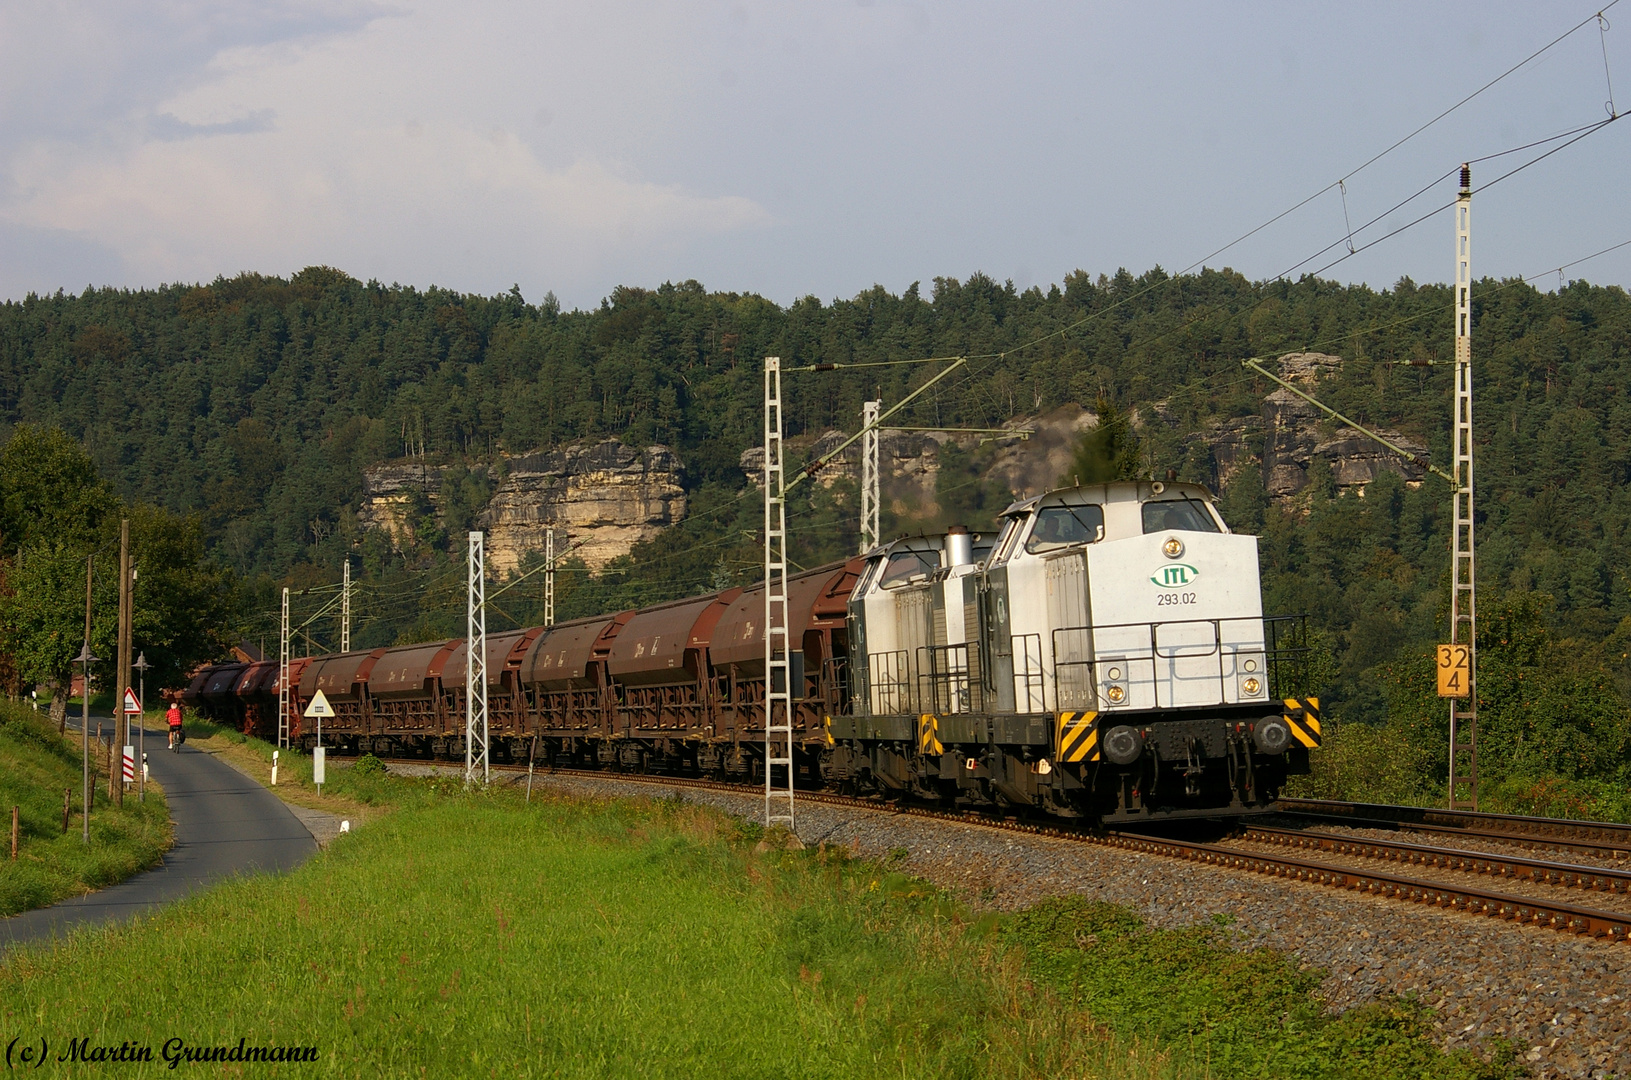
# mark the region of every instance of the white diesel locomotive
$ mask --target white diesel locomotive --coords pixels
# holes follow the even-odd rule
[[[1179,483],[1120,482],[1059,490],[1011,505],[994,540],[956,529],[942,537],[903,538],[870,551],[848,605],[851,709],[830,719],[829,780],[968,803],[1029,807],[1056,815],[1114,821],[1242,814],[1269,808],[1286,776],[1308,770],[1308,750],[1320,742],[1318,705],[1297,682],[1304,645],[1301,620],[1263,618],[1256,537],[1230,533],[1203,487]]]

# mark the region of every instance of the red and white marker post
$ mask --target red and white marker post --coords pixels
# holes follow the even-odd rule
[[[135,716],[140,740],[143,746],[143,764],[140,789],[144,798],[146,773],[145,760],[145,747],[144,731],[140,719],[143,714],[142,706],[134,690],[127,687],[124,694],[123,711],[127,717]],[[125,783],[136,782],[136,755],[134,746],[126,745],[123,749],[123,779]]]

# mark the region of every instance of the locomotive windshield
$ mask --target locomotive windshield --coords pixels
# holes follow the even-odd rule
[[[939,552],[930,551],[926,552],[906,550],[895,552],[889,559],[879,583],[882,588],[894,588],[907,584],[913,577],[933,575],[939,568]]]
[[[1075,506],[1050,506],[1039,511],[1036,524],[1026,545],[1026,551],[1032,555],[1068,546],[1096,542],[1104,534],[1104,519],[1102,506],[1094,504]]]
[[[1144,534],[1165,531],[1220,532],[1219,527],[1203,501],[1187,498],[1145,503],[1142,507],[1142,521]]]

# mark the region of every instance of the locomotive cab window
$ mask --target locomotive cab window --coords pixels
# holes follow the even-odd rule
[[[1200,500],[1187,498],[1144,503],[1142,507],[1143,532],[1147,534],[1166,531],[1220,532],[1219,526],[1205,503]]]
[[[1023,527],[1025,519],[1023,515],[1017,515],[1008,518],[1004,523],[1003,529],[997,541],[993,555],[990,561],[992,565],[1003,563],[1012,555],[1016,539]]]
[[[884,560],[880,558],[868,561],[857,585],[853,592],[853,596],[861,596],[870,588],[880,566],[884,565]]]
[[[879,583],[881,587],[887,589],[901,587],[920,575],[925,578],[932,575],[938,570],[940,565],[938,552],[931,551],[925,552],[905,550],[897,552],[890,556]]]
[[[1074,506],[1050,506],[1038,511],[1036,523],[1026,544],[1026,553],[1037,554],[1069,546],[1094,543],[1104,536],[1104,518],[1102,506],[1094,504]]]

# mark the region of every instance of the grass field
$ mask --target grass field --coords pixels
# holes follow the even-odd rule
[[[108,800],[104,751],[93,742],[91,753],[96,795],[91,814],[90,845],[83,843],[81,749],[75,736],[61,737],[43,714],[8,702],[0,702],[0,812],[4,822],[5,850],[0,856],[0,916],[11,915],[114,883],[157,863],[172,840],[162,789],[149,781],[145,804],[129,792],[123,809],[115,809]],[[9,860],[11,807],[20,809],[21,839],[17,861]],[[68,831],[62,829],[63,790],[70,791],[71,816]]]
[[[970,913],[929,885],[835,851],[760,850],[758,830],[708,809],[677,802],[522,800],[513,790],[467,793],[453,779],[412,780],[337,769],[330,796],[393,808],[294,873],[230,882],[129,927],[87,932],[55,950],[14,953],[0,967],[0,1012],[13,1036],[151,1047],[154,1062],[121,1066],[130,1075],[159,1075],[167,1038],[195,1047],[316,1046],[319,1058],[298,1068],[320,1076],[797,1077],[1378,1077],[1368,1057],[1400,1064],[1403,1076],[1501,1077],[1510,1069],[1433,1051],[1413,1008],[1349,1021],[1325,1017],[1309,992],[1314,980],[1272,953],[1240,954],[1222,946],[1217,928],[1176,936],[1145,931],[1125,913],[1065,904],[1010,918]],[[109,981],[109,970],[140,973]]]

